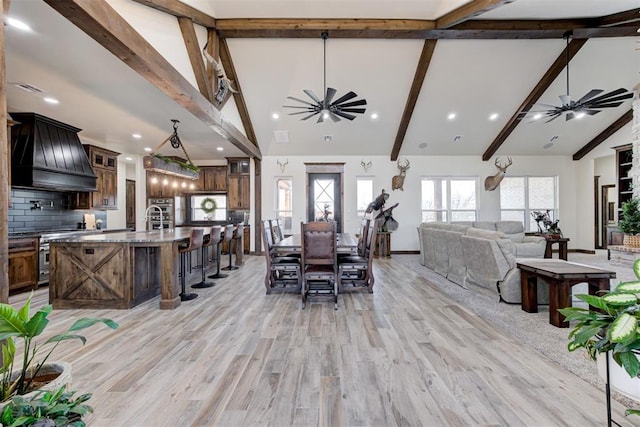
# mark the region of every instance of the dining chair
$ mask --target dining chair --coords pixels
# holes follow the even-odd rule
[[[338,309],[338,296],[336,223],[332,222],[318,221],[320,222],[301,223],[301,244],[302,288],[301,293],[303,310],[308,296],[320,296],[334,299],[334,309]]]
[[[279,219],[273,219],[269,221],[269,231],[274,244],[276,244],[285,238],[282,230],[281,223]],[[291,253],[285,253],[281,256],[300,258],[302,254],[294,252],[289,252]]]
[[[283,256],[273,253],[273,242],[271,232],[270,220],[262,220],[262,230],[263,242],[265,249],[264,253],[267,265],[265,280],[266,293],[270,294],[273,289],[278,289],[282,291],[295,292],[300,292],[301,286],[301,277],[300,258]]]
[[[338,265],[338,288],[339,292],[361,291],[366,290],[372,294],[375,280],[373,273],[373,254],[377,235],[377,231],[380,221],[378,220],[367,220],[367,228],[364,234],[364,245],[361,251],[359,247],[358,255],[349,255],[339,258]]]

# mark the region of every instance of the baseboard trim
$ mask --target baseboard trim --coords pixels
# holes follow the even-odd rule
[[[596,254],[596,252],[595,250],[583,249],[569,249],[568,252],[580,253],[589,254]]]
[[[391,254],[420,254],[420,251],[418,250],[401,250],[397,251],[391,251]]]

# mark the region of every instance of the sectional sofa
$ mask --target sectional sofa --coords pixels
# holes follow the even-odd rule
[[[546,245],[545,238],[536,236],[525,236],[522,223],[515,221],[476,221],[472,222],[436,223],[422,223],[418,228],[421,255],[420,263],[453,282],[465,288],[475,285],[494,290],[502,301],[510,303],[521,303],[520,272],[516,266],[517,258],[543,258]],[[538,302],[543,303],[548,302],[548,291],[544,282],[538,286]]]

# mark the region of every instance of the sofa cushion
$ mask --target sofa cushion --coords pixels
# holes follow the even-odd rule
[[[508,235],[511,234],[520,234],[524,235],[524,227],[521,221],[504,221],[499,221],[495,222],[495,229],[504,233]]]
[[[455,232],[462,233],[462,234],[466,233],[466,230],[472,226],[468,225],[465,225],[457,223],[452,223],[451,226],[450,230]]]
[[[512,234],[505,233],[505,236],[513,242],[516,243],[522,243],[525,237],[525,235],[523,231],[522,233],[518,233]]]
[[[491,221],[474,221],[473,223],[473,227],[486,230],[489,230],[496,231],[495,222]]]
[[[469,236],[478,237],[492,240],[501,239],[507,237],[502,233],[500,232],[483,229],[472,227],[467,229],[465,234]]]

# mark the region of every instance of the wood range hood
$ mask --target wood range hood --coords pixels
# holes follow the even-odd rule
[[[80,129],[35,113],[9,113],[12,119],[18,122],[11,129],[11,183],[12,187],[30,188],[53,191],[70,191],[91,192],[96,191],[96,176],[91,166],[87,155],[78,136]]]

